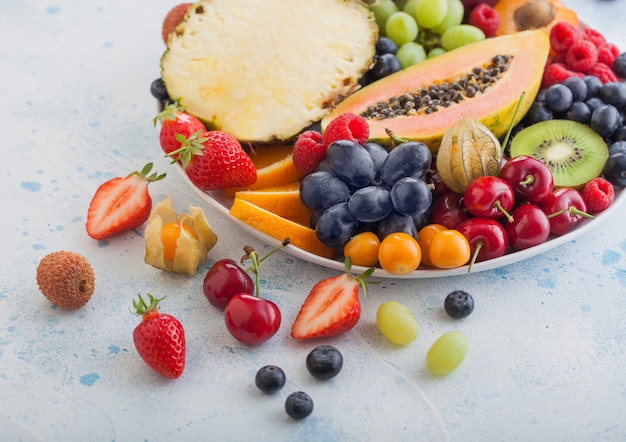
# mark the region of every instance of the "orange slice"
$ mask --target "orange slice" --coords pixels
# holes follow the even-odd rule
[[[233,196],[236,191],[245,190],[253,190],[279,186],[298,180],[303,176],[294,165],[292,158],[293,146],[281,144],[276,144],[272,145],[262,145],[252,148],[249,155],[253,163],[257,169],[257,179],[255,183],[245,188],[239,188],[227,189],[223,193],[228,196]]]
[[[302,225],[309,226],[311,214],[311,210],[304,206],[300,200],[299,191],[299,182],[295,181],[285,185],[276,187],[272,187],[256,190],[237,191],[234,197],[244,200],[284,218],[297,222]]]
[[[333,257],[334,253],[333,249],[323,244],[318,238],[314,230],[308,227],[277,215],[240,198],[235,197],[229,213],[234,217],[244,222],[258,230],[267,234],[276,239],[281,240],[289,238],[291,244],[306,251],[322,257],[329,258]]]

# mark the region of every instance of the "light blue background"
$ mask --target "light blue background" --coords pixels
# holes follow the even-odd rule
[[[157,106],[149,91],[151,81],[159,76],[159,59],[164,49],[160,36],[161,19],[176,2],[161,0],[147,2],[110,0],[47,2],[24,0],[0,4],[0,144],[3,158],[0,185],[2,251],[0,255],[0,434],[3,441],[316,440],[626,440],[626,375],[626,238],[624,223],[626,208],[583,237],[531,259],[491,271],[442,279],[380,280],[363,300],[362,320],[352,332],[323,342],[337,346],[344,355],[344,369],[338,377],[324,383],[311,378],[304,366],[306,354],[319,342],[294,342],[288,332],[306,294],[318,280],[338,273],[278,252],[263,265],[262,292],[283,310],[283,326],[271,342],[251,348],[238,344],[224,329],[221,312],[211,307],[201,293],[203,275],[217,258],[239,258],[246,243],[265,253],[269,248],[205,206],[206,215],[220,238],[204,268],[193,278],[159,271],[143,263],[144,245],[142,228],[98,243],[88,237],[84,228],[87,206],[98,185],[110,178],[126,174],[150,161],[169,177],[149,186],[154,202],[170,195],[178,212],[203,203],[162,156],[153,124]],[[179,318],[185,327],[188,345],[186,370],[178,381],[167,380],[152,372],[135,353],[131,334],[139,319],[130,313],[133,297],[144,292],[167,297],[161,308]],[[43,255],[61,249],[77,251],[90,259],[96,274],[96,291],[90,302],[79,311],[67,312],[51,306],[38,290],[34,272]],[[402,349],[385,341],[374,324],[377,305],[390,298],[411,307],[420,324],[419,338]],[[470,355],[457,371],[444,378],[433,378],[425,367],[425,353],[438,336],[451,329],[460,329],[470,338]],[[626,6],[623,1],[568,0],[585,21],[625,51]],[[262,395],[253,384],[257,369],[269,363],[279,365],[287,372],[287,386],[274,396]],[[463,321],[450,320],[442,309],[445,295],[456,288],[471,292],[477,304],[474,313]],[[316,403],[313,415],[295,423],[284,413],[284,398],[295,389],[307,391]]]

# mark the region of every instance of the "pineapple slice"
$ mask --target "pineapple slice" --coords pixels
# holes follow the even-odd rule
[[[161,59],[162,76],[170,96],[186,107],[187,111],[204,121],[209,128],[226,131],[242,141],[263,142],[289,139],[330,112],[333,105],[358,88],[358,80],[372,65],[378,31],[372,14],[365,4],[357,0],[204,0],[193,5],[183,21],[169,36],[168,47]]]

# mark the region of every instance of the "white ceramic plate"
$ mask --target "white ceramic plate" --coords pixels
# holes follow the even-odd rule
[[[583,220],[579,226],[565,235],[557,237],[551,237],[543,244],[520,251],[515,251],[498,258],[476,263],[472,266],[471,274],[502,267],[543,253],[551,249],[571,241],[596,227],[603,221],[612,215],[626,198],[626,193],[621,189],[617,189],[614,202],[609,208],[597,215],[592,219]],[[281,241],[259,231],[229,214],[229,210],[233,201],[231,197],[225,197],[219,192],[205,192],[199,189],[189,181],[181,167],[177,165],[176,169],[181,173],[186,181],[207,204],[226,217],[236,225],[253,236],[273,246],[278,246]],[[468,274],[468,265],[462,267],[450,269],[442,269],[420,268],[408,274],[402,275],[392,274],[378,267],[374,272],[373,276],[384,278],[407,278],[412,279],[445,277],[450,276]],[[325,258],[313,254],[292,245],[284,247],[285,252],[304,260],[321,266],[340,271],[345,270],[343,261]],[[358,274],[366,270],[366,267],[352,266],[353,272]]]

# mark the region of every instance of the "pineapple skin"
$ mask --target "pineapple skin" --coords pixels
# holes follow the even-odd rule
[[[197,3],[191,8],[183,21],[169,37],[168,46],[161,59],[162,76],[171,98],[178,101],[192,114],[198,117],[211,129],[224,130],[241,141],[266,142],[288,140],[328,114],[336,104],[359,87],[358,80],[372,66],[378,31],[373,15],[366,5],[356,0],[205,0]]]

